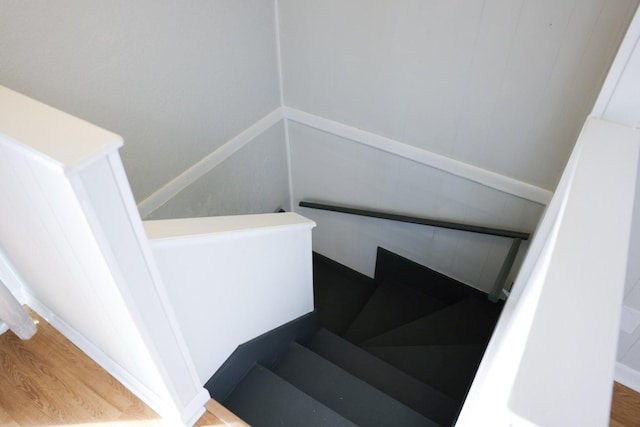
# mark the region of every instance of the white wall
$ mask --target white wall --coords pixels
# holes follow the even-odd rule
[[[632,219],[633,223],[631,231],[629,254],[620,331],[617,350],[618,361],[623,366],[619,368],[617,380],[640,392],[640,265],[638,261],[640,257],[640,184],[640,174],[636,181],[636,194],[634,210]]]
[[[170,199],[149,217],[157,218],[267,212],[287,204],[288,178],[295,183],[296,200],[305,197],[371,206],[495,226],[531,229],[542,209],[539,204],[430,169],[368,149],[351,147],[351,140],[318,135],[300,125],[290,124],[294,174],[286,176],[286,130],[273,124],[209,172],[206,164],[190,175],[190,168],[278,109],[281,104],[278,69],[281,64],[285,105],[395,139],[412,147],[444,155],[538,190],[553,189],[638,0],[564,2],[489,1],[472,5],[459,1],[416,2],[411,0],[367,2],[363,0],[312,2],[307,0],[195,1],[186,6],[161,2],[112,2],[96,5],[78,0],[40,2],[6,4],[0,17],[0,82],[120,133],[127,142],[121,153],[137,201]],[[492,278],[509,243],[471,235],[460,240],[459,233],[392,225],[370,227],[371,221],[346,219],[331,234],[322,214],[305,211],[321,223],[315,232],[316,249],[338,259],[363,242],[365,255],[343,261],[368,275],[373,269],[372,247],[381,243],[407,256],[483,288]],[[349,227],[351,240],[329,243],[342,227]],[[318,153],[313,144],[331,140],[333,153]],[[354,180],[346,164],[365,171]],[[315,164],[325,164],[329,173],[319,171]],[[313,178],[304,178],[302,172],[313,172]],[[430,194],[428,201],[414,194]],[[400,184],[411,190],[398,192]],[[276,30],[276,12],[281,26]]]
[[[136,200],[141,201],[195,163],[278,106],[280,102],[277,70],[274,4],[273,0],[196,0],[186,3],[144,0],[132,2],[120,0],[104,2],[77,0],[48,1],[38,0],[30,2],[3,2],[0,17],[0,84],[4,85],[120,134],[127,143],[121,154]]]
[[[586,123],[558,187],[535,235],[529,252],[487,348],[456,425],[463,426],[600,426],[608,424],[615,362],[615,350],[626,268],[630,261],[627,256],[640,144],[640,132],[632,128],[590,117]]]
[[[640,97],[640,53],[640,13],[636,11],[635,16],[623,40],[600,93],[592,114],[614,122],[633,127],[640,127],[640,109],[638,101]]]
[[[0,280],[2,280],[5,285],[20,302],[24,302],[22,296],[22,285],[17,277],[16,278],[9,263],[10,261],[4,252],[3,248],[0,246]]]
[[[175,425],[187,424],[201,416],[208,395],[197,379],[193,365],[162,287],[117,150],[123,143],[118,136],[0,86],[0,198],[7,208],[0,210],[0,241],[23,286],[25,302],[152,408]]]
[[[178,193],[163,205],[152,212],[146,219],[158,219],[226,215],[237,215],[274,212],[281,208],[289,210],[289,193],[287,151],[283,121],[279,120],[276,124],[261,133],[247,144],[217,165]],[[190,176],[184,176],[185,182],[190,182]]]
[[[362,207],[413,215],[532,232],[545,206],[488,187],[413,161],[383,152],[295,122],[290,122],[290,132],[294,199],[296,204],[301,200],[332,202],[341,205]],[[381,246],[484,290],[490,290],[511,243],[510,239],[394,222],[302,208],[296,208],[298,212],[316,221],[318,225],[314,233],[314,249],[367,275],[374,276],[376,246]]]
[[[554,189],[585,118],[591,109],[610,63],[637,4],[637,0],[541,1],[488,0],[483,2],[449,1],[384,0],[373,2],[362,0],[341,1],[279,0],[279,11],[285,105],[382,135],[550,190]]]
[[[144,225],[178,319],[202,384],[206,383],[239,345],[313,310],[312,258],[311,253],[311,230],[313,222],[294,213],[278,213],[274,214],[145,221]]]
[[[0,247],[0,280],[9,291],[20,303],[24,304],[24,295],[22,289],[22,285],[13,273],[9,265],[9,262],[1,246]],[[0,318],[0,335],[8,330],[8,326]]]
[[[592,115],[636,129],[640,127],[640,11],[636,11],[634,18],[623,40],[600,93]],[[640,265],[637,261],[640,257],[640,174],[636,179],[636,193],[632,221],[632,225],[624,296],[617,352],[618,363],[616,375],[616,380],[640,392]]]

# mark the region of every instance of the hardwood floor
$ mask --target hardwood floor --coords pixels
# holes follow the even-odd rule
[[[629,388],[615,382],[611,413],[610,426],[613,427],[635,427],[640,426],[640,394]]]
[[[30,315],[38,322],[38,330],[34,337],[27,341],[22,341],[10,331],[0,336],[0,419],[0,425],[14,426],[89,425],[96,422],[114,421],[135,422],[141,426],[145,422],[159,421],[159,417],[136,397],[34,312],[29,310]]]
[[[29,341],[22,341],[10,331],[0,336],[0,427],[89,426],[113,423],[113,427],[136,426],[166,426],[159,416],[33,311],[28,309],[29,313],[38,323],[38,331]],[[197,423],[197,427],[228,425],[208,411]]]
[[[38,321],[38,333],[30,340],[23,342],[10,331],[0,336],[0,427],[91,426],[95,424],[113,427],[138,426],[165,426],[159,416],[34,312],[29,310],[30,315]],[[625,427],[640,426],[640,394],[615,382],[610,427]],[[212,399],[206,404],[207,411],[194,426],[198,427],[229,426],[247,426],[242,421]]]

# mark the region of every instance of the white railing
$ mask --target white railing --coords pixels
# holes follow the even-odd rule
[[[608,424],[612,387],[616,357],[616,346],[624,286],[640,141],[640,131],[597,119],[589,119],[586,123],[556,192],[541,222],[481,364],[457,423],[458,426],[569,426],[603,426]]]
[[[316,223],[294,213],[144,221],[150,243],[200,379],[204,385],[239,345],[294,319],[313,311],[313,298],[311,230]]]
[[[155,268],[137,210],[118,153],[122,140],[119,136],[0,86],[0,199],[4,202],[0,214],[0,239],[4,250],[3,263],[10,266],[20,284],[25,302],[162,416],[176,424],[189,423],[203,412],[202,407],[208,397],[198,380],[163,290],[159,274]]]
[[[0,86],[0,201],[0,241],[4,250],[0,264],[9,265],[25,302],[157,412],[172,426],[191,425],[201,416],[209,396],[203,384],[238,344],[312,310],[311,229],[314,224],[294,214],[168,221],[148,223],[148,232],[154,236],[152,251],[118,153],[121,137]],[[161,269],[154,255],[161,257]]]

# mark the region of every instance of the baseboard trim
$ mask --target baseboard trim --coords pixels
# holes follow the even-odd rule
[[[238,346],[237,348],[207,382],[204,387],[209,391],[211,398],[219,402],[223,402],[252,367],[257,363],[268,368],[272,367],[286,351],[290,342],[295,340],[303,343],[309,340],[318,328],[316,312],[310,312]]]
[[[616,362],[615,371],[615,381],[627,387],[632,389],[640,394],[640,372],[629,367],[620,362]]]
[[[466,163],[422,149],[412,146],[408,144],[332,120],[321,117],[290,107],[283,108],[285,118],[310,127],[404,158],[480,184],[542,205],[547,205],[553,193],[548,190]]]
[[[206,411],[205,405],[209,402],[210,398],[208,391],[203,387],[200,392],[193,398],[191,402],[186,405],[182,410],[182,420],[185,426],[193,426],[198,420]]]
[[[110,357],[88,340],[74,328],[56,314],[29,292],[25,291],[25,304],[29,306],[64,336],[110,374],[125,387],[161,416],[171,419],[178,417],[191,420],[198,411],[196,400],[202,409],[207,400],[200,394],[186,407],[182,409],[182,415],[174,412],[168,412],[166,402],[155,393],[135,378]],[[188,411],[194,411],[194,414],[189,414]],[[206,395],[206,390],[202,390]]]
[[[20,284],[20,286],[14,289],[10,289],[11,293],[20,305],[25,305],[26,303],[26,299],[24,291],[22,286]],[[0,336],[9,330],[9,326],[4,322],[0,319]]]
[[[252,125],[186,170],[136,205],[143,219],[159,208],[180,192],[227,159],[262,133],[281,121],[290,120],[390,154],[404,158],[512,195],[546,206],[552,197],[551,191],[466,163],[441,155],[389,138],[329,119],[318,116],[290,107],[279,107]]]
[[[173,197],[234,154],[264,132],[279,122],[283,120],[284,116],[282,107],[279,107],[225,143],[179,175],[174,178],[162,187],[150,195],[137,205],[139,211],[142,218],[144,218],[163,205]]]

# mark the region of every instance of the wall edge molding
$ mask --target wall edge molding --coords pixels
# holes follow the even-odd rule
[[[618,49],[603,83],[591,113],[600,119],[606,117],[608,108],[620,81],[633,54],[634,50],[640,41],[640,9],[638,9],[633,17]]]
[[[640,372],[631,368],[619,361],[617,361],[615,367],[615,381],[627,387],[632,389],[640,394]]]
[[[284,87],[284,83],[282,61],[281,34],[280,29],[280,21],[279,14],[280,8],[278,0],[275,0],[274,5],[274,13],[276,42],[277,64],[280,106],[285,107]],[[288,193],[289,199],[289,209],[292,213],[295,210],[293,192],[291,149],[289,130],[289,124],[283,113],[285,139],[287,170]]]
[[[160,415],[170,415],[163,411],[166,404],[159,396],[131,375],[114,360],[88,340],[80,333],[28,291],[24,291],[25,299],[25,304],[35,311],[48,322],[65,337],[110,374],[126,388],[143,401],[143,402]]]
[[[206,411],[205,404],[211,399],[208,391],[203,387],[199,393],[194,397],[192,401],[185,405],[183,409],[183,417],[182,421],[184,422],[186,426],[191,426],[195,424],[199,419]]]
[[[313,128],[331,134],[413,161],[480,184],[493,189],[543,205],[547,205],[552,197],[551,191],[466,163],[407,144],[399,141],[332,120],[328,119],[290,107],[284,107],[284,118]]]
[[[265,131],[284,119],[283,108],[278,106],[277,108],[220,146],[216,149],[147,197],[137,205],[141,217],[144,218],[159,208],[180,192],[227,159],[248,144]]]
[[[137,205],[141,217],[145,218],[183,190],[247,145],[262,133],[281,121],[285,121],[285,130],[288,130],[288,120],[394,155],[398,156],[505,193],[546,206],[552,197],[553,192],[522,181],[435,153],[386,137],[329,119],[286,106],[280,106],[235,136],[147,197]]]

